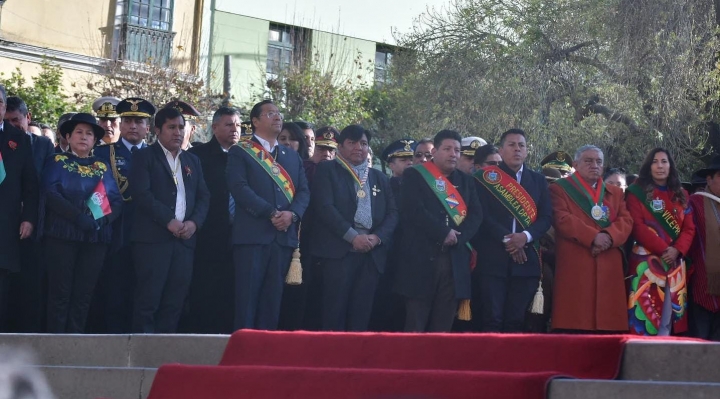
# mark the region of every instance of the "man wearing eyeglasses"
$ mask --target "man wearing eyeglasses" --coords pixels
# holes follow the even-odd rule
[[[432,151],[434,147],[433,140],[429,138],[422,138],[417,144],[415,148],[414,155],[413,164],[415,165],[423,163],[428,161],[432,159]]]
[[[254,105],[250,114],[253,135],[252,139],[243,141],[229,149],[226,176],[228,187],[235,203],[235,213],[232,232],[233,258],[235,269],[235,329],[248,328],[272,330],[277,329],[284,283],[290,264],[293,251],[298,247],[298,223],[308,206],[310,195],[302,161],[297,152],[276,142],[282,128],[283,116],[272,101],[265,100]]]

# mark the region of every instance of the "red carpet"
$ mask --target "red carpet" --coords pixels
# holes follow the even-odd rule
[[[478,397],[512,399],[542,398],[546,383],[553,373],[503,373],[433,370],[336,369],[251,366],[238,366],[224,367],[169,365],[160,368],[154,382],[148,399],[308,399],[465,399]]]
[[[223,355],[220,365],[252,365],[337,368],[373,368],[411,370],[456,370],[506,372],[552,372],[577,378],[612,379],[617,375],[625,342],[633,337],[618,336],[501,334],[398,334],[352,333],[276,332],[242,330],[233,334]]]

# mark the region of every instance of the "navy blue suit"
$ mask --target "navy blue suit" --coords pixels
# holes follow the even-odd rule
[[[133,295],[135,287],[135,276],[130,243],[130,234],[136,205],[130,195],[128,178],[132,164],[133,154],[126,146],[122,139],[113,144],[95,146],[94,155],[106,161],[110,167],[124,200],[123,211],[118,219],[113,222],[113,235],[106,259],[105,266],[96,291],[95,299],[98,303],[94,305],[94,309],[99,315],[91,313],[89,325],[99,332],[114,333],[130,333],[133,308]],[[143,142],[137,146],[141,149],[147,147],[147,143]]]
[[[512,233],[514,217],[491,192],[477,182],[478,192],[485,217],[482,225],[472,241],[478,253],[478,263],[473,276],[479,291],[479,301],[482,305],[481,330],[488,331],[520,332],[522,328],[526,311],[538,286],[541,269],[540,259],[530,243],[525,246],[527,262],[520,264],[515,263],[505,248],[502,241],[505,236]],[[538,211],[536,220],[525,230],[529,232],[534,240],[539,240],[552,225],[552,207],[547,183],[545,177],[525,166],[521,176],[520,184],[534,200]],[[500,168],[514,179],[517,175],[502,162]],[[524,230],[518,221],[515,232],[519,233]]]
[[[256,328],[273,330],[277,328],[284,280],[289,268],[292,252],[298,245],[298,223],[292,223],[286,232],[278,231],[271,223],[270,216],[276,210],[293,212],[301,219],[309,203],[310,194],[301,158],[294,150],[278,144],[276,148],[276,160],[287,172],[295,187],[295,194],[291,203],[264,168],[247,151],[240,147],[242,143],[229,149],[226,176],[229,190],[236,203],[232,234],[233,256],[236,273],[236,297],[235,328]],[[253,141],[258,142],[254,136]]]
[[[33,155],[33,161],[39,177],[48,157],[55,154],[55,149],[52,142],[49,138],[43,136],[39,136],[34,134],[29,134],[31,142]]]
[[[375,291],[380,274],[384,273],[388,250],[391,246],[393,234],[398,223],[398,212],[389,180],[381,171],[370,168],[366,185],[371,189],[367,193],[371,201],[372,227],[368,233],[377,235],[382,242],[367,253],[352,252],[352,245],[343,238],[350,228],[355,228],[354,221],[358,203],[356,182],[347,170],[337,161],[318,163],[312,188],[313,204],[313,211],[321,228],[313,230],[310,239],[311,254],[320,259],[323,271],[323,329],[339,331],[366,331],[369,323]]]
[[[186,239],[176,237],[167,229],[167,225],[176,218],[177,185],[162,147],[157,142],[135,153],[130,174],[130,192],[136,205],[131,235],[137,282],[133,320],[133,331],[140,333],[175,333],[188,291],[192,274],[193,257],[197,233]],[[184,185],[186,209],[183,222],[193,221],[198,230],[202,228],[207,216],[210,198],[199,159],[194,155],[184,151],[178,155],[181,166],[177,179],[181,179]]]

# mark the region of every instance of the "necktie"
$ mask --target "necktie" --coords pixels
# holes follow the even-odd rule
[[[235,208],[235,202],[233,196],[232,198],[232,194],[229,194],[229,208],[228,206],[229,214],[230,224],[232,224],[234,220]]]
[[[138,147],[136,146],[132,146],[131,151],[131,153],[133,153],[137,151],[138,149]]]

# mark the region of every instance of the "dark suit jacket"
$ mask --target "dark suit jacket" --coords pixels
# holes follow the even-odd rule
[[[165,155],[159,143],[155,143],[135,152],[129,178],[130,184],[129,189],[136,206],[130,240],[137,242],[151,243],[168,241],[176,239],[167,228],[167,224],[175,218],[175,211],[177,188]],[[210,195],[203,177],[203,172],[199,159],[194,155],[184,151],[180,155],[182,178],[185,186],[186,204],[186,212],[184,221],[194,221],[199,231],[203,227],[208,211]],[[191,249],[195,247],[197,233],[189,239],[182,242]]]
[[[209,208],[203,228],[198,233],[198,241],[196,251],[196,258],[205,262],[223,261],[227,259],[230,247],[231,224],[229,217],[229,192],[225,175],[228,156],[214,136],[209,142],[200,146],[194,145],[188,152],[197,156],[202,166],[204,178],[210,194]]]
[[[404,261],[398,265],[395,288],[398,293],[407,297],[419,299],[431,297],[434,292],[433,282],[435,273],[435,259],[441,252],[443,243],[451,228],[460,232],[458,243],[450,248],[452,263],[456,299],[470,299],[471,284],[470,275],[470,260],[471,252],[465,244],[475,234],[483,219],[483,211],[479,202],[473,178],[457,169],[448,178],[457,189],[468,207],[466,219],[458,227],[450,217],[434,192],[416,169],[416,167],[405,169],[401,186],[400,217],[400,225],[403,230],[400,246],[400,250]]]
[[[117,174],[113,171],[116,182],[119,188],[128,182],[133,156],[132,152],[120,141],[110,145],[103,145],[95,147],[93,151],[94,155],[106,161],[111,168],[117,169]],[[111,253],[129,245],[132,227],[134,218],[135,204],[131,199],[129,185],[122,194],[124,200],[123,209],[120,217],[113,222],[113,237],[110,249]],[[110,148],[112,147],[114,151],[114,161],[110,155]],[[143,142],[140,146],[140,149],[146,148],[147,144]]]
[[[19,230],[21,222],[29,222],[37,229],[38,213],[39,189],[38,176],[34,165],[30,137],[25,133],[12,126],[8,121],[4,121],[3,130],[0,134],[0,151],[6,176],[0,187],[0,229],[0,269],[12,271],[19,271],[20,267],[19,238]]]
[[[49,138],[42,136],[38,136],[34,134],[29,134],[31,141],[33,156],[34,165],[38,175],[38,177],[40,176],[43,168],[48,157],[55,154],[55,149],[52,142]]]
[[[314,214],[319,228],[314,229],[310,238],[311,255],[322,258],[340,259],[349,253],[353,246],[342,238],[353,225],[358,201],[356,184],[351,175],[336,161],[331,162],[323,162],[317,165],[312,191],[312,201]],[[371,234],[377,235],[381,241],[381,245],[375,247],[371,252],[375,265],[380,273],[384,272],[388,249],[392,244],[392,236],[398,222],[398,213],[393,193],[388,179],[381,171],[370,168],[368,176],[368,186],[372,189],[368,194],[371,200],[372,222]]]
[[[537,255],[529,242],[525,249],[528,261],[522,265],[515,263],[505,249],[502,241],[504,236],[512,233],[513,216],[487,189],[478,182],[477,187],[485,218],[482,225],[473,241],[478,252],[478,260],[477,271],[482,275],[491,275],[499,277],[507,277],[511,276],[528,277],[540,276],[541,266]],[[552,220],[552,205],[550,199],[548,186],[544,176],[531,170],[526,164],[523,170],[520,184],[534,200],[538,210],[537,220],[526,229],[530,233],[534,240],[539,240],[551,226]],[[503,163],[499,167],[512,177],[516,174]],[[522,232],[521,224],[517,223],[516,232]]]
[[[295,187],[295,194],[291,203],[270,176],[250,154],[242,148],[239,144],[229,149],[226,176],[229,189],[236,203],[236,210],[233,225],[232,242],[236,245],[265,245],[277,240],[278,244],[294,248],[298,247],[298,223],[293,223],[286,232],[280,232],[271,223],[270,216],[275,209],[293,211],[301,219],[309,203],[310,193],[301,158],[294,150],[279,144],[276,161],[287,171]],[[252,141],[258,142],[253,135]]]

